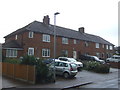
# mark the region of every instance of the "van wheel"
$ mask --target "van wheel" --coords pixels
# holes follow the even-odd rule
[[[66,72],[63,74],[64,78],[69,78],[69,73]]]

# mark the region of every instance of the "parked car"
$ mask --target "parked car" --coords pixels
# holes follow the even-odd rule
[[[54,59],[50,58],[43,60],[43,63],[48,64],[52,63]]]
[[[73,58],[61,57],[60,57],[57,59],[64,61],[72,62],[76,64],[77,66],[77,70],[80,71],[83,66],[83,63],[80,62]]]
[[[77,67],[75,63],[64,61],[59,60],[55,60],[55,67],[56,75],[61,75],[65,78],[73,77],[77,74],[78,70],[77,72]],[[53,70],[54,68],[54,64],[52,61],[50,68]]]
[[[111,57],[106,59],[106,62],[120,62],[120,56],[118,55],[114,55]]]
[[[103,64],[105,64],[105,61],[100,59],[96,56],[86,55],[81,55],[80,58],[82,60],[91,61],[95,61],[99,62]]]

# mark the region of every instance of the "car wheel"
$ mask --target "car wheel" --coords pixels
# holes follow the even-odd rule
[[[64,78],[69,78],[69,73],[66,72],[63,74]]]

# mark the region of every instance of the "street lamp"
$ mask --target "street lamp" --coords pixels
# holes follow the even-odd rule
[[[55,70],[55,63],[56,51],[56,15],[60,14],[61,13],[58,12],[54,13],[54,83],[56,79]]]

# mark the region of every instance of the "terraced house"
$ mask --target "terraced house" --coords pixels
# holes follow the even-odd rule
[[[48,15],[43,17],[43,22],[34,21],[31,23],[15,31],[4,37],[5,38],[5,42],[3,45],[3,55],[7,57],[11,57],[18,58],[22,56],[27,54],[29,55],[33,55],[40,58],[53,58],[54,36],[54,25],[52,25],[48,22],[50,22],[50,19]],[[91,55],[95,55],[99,57],[100,58],[104,58],[104,59],[111,56],[114,52],[114,46],[113,44],[98,36],[85,33],[84,27],[78,28],[78,30],[74,30],[62,27],[56,26],[56,57],[60,56],[67,55],[68,57],[79,58],[80,55],[87,55],[87,54]]]

